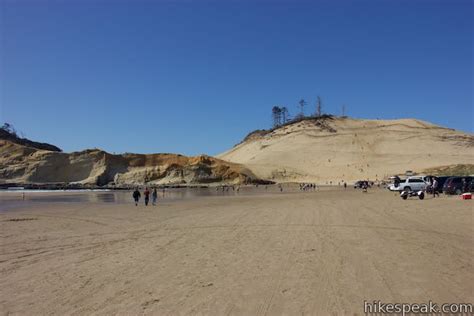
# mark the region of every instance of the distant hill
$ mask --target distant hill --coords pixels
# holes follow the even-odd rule
[[[240,143],[217,157],[227,161],[243,164],[261,178],[277,181],[301,181],[336,184],[343,181],[354,181],[360,179],[382,179],[394,174],[402,174],[409,170],[420,172],[428,168],[461,164],[471,164],[474,160],[474,139],[473,135],[414,119],[386,120],[363,120],[328,116],[320,118],[309,118],[270,130],[259,130],[251,133]]]
[[[3,128],[0,128],[0,140],[6,140],[11,142],[17,144],[37,149],[44,150],[60,152],[62,151],[61,149],[53,145],[45,143],[36,142],[25,138],[21,138],[16,135],[13,133]]]

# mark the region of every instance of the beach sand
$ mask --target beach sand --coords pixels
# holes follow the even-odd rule
[[[249,195],[243,196],[209,197],[162,203],[157,207],[110,203],[38,203],[0,213],[0,314],[45,315],[119,314],[123,315],[164,314],[260,315],[344,313],[362,315],[364,301],[424,303],[431,300],[437,303],[472,302],[474,285],[473,266],[474,251],[473,202],[450,197],[402,200],[394,194],[381,189],[375,189],[366,194],[349,188],[317,192]]]

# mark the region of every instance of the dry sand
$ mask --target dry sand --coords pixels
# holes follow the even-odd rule
[[[474,285],[473,265],[473,202],[446,197],[404,201],[386,190],[374,190],[366,194],[350,189],[322,192],[226,197],[209,197],[163,204],[153,207],[99,203],[44,203],[10,212],[0,213],[0,314],[56,315],[113,314],[130,315],[153,314],[228,314],[256,315],[344,313],[362,315],[364,300],[382,300],[386,302],[472,302]]]

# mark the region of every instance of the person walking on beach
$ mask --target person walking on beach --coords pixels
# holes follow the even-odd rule
[[[368,186],[369,188],[368,181],[363,181],[362,186],[362,192],[367,193],[368,191]]]
[[[138,206],[139,198],[140,200],[141,195],[138,189],[139,188],[136,188],[132,195],[135,202],[135,205]]]
[[[437,197],[436,196],[436,194],[439,198],[438,187],[438,181],[436,177],[433,177],[432,180],[431,188],[433,192],[433,198]]]
[[[157,200],[158,196],[156,186],[153,190],[152,195],[152,204],[155,205],[156,205]]]
[[[145,205],[148,206],[150,193],[149,189],[146,186],[144,193],[145,201]]]
[[[468,183],[466,179],[467,178],[462,178],[462,193],[468,193],[469,191],[468,187]]]

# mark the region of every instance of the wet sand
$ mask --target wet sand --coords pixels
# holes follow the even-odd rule
[[[0,314],[52,314],[56,315],[111,314],[131,315],[154,314],[206,314],[257,315],[346,313],[362,315],[364,300],[372,301],[425,303],[430,300],[438,303],[453,302],[472,302],[474,286],[473,265],[474,249],[473,202],[451,197],[403,200],[386,190],[371,190],[367,195],[352,189],[321,192],[212,196],[174,201],[163,200],[159,206],[136,207],[130,203],[107,203],[103,201],[73,202],[68,201],[16,204],[14,211],[0,212]]]

